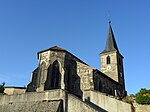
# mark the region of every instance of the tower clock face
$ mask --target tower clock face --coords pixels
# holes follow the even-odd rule
[[[111,66],[109,64],[107,67],[108,72],[109,71],[111,70]]]

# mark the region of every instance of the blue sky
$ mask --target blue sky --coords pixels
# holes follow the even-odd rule
[[[0,55],[0,82],[5,81],[7,86],[23,86],[28,84],[31,76],[32,71],[36,68],[38,60],[37,59],[37,52],[48,48],[57,45],[61,47],[66,49],[84,61],[91,66],[100,69],[100,63],[99,54],[105,47],[108,29],[108,16],[110,16],[112,22],[112,26],[118,46],[120,51],[124,57],[124,64],[125,74],[126,88],[129,94],[138,92],[139,89],[144,87],[148,89],[150,88],[150,65],[150,61],[149,57],[150,53],[149,46],[150,40],[149,35],[150,37],[150,21],[150,13],[149,0],[123,0],[125,1],[117,0],[51,0],[0,0]]]

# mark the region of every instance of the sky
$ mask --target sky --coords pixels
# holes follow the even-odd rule
[[[105,47],[107,37],[108,29],[108,18],[111,18],[111,23],[113,30],[119,49],[119,50],[124,57],[124,67],[126,88],[129,94],[134,94],[138,92],[141,88],[145,88],[150,89],[150,58],[149,60],[150,52],[149,48],[150,40],[150,13],[149,0],[82,0],[0,0],[0,68],[0,83],[5,82],[7,86],[26,86],[29,82],[31,78],[31,74],[33,70],[37,67],[38,61],[37,56],[37,52],[51,47],[56,45],[61,47],[65,49],[73,54],[91,66],[95,68],[100,69],[100,62],[99,53],[103,51]]]

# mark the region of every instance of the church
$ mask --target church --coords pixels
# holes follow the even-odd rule
[[[110,21],[109,20],[108,34],[105,47],[103,51],[99,53],[100,60],[101,70],[99,70],[87,64],[77,57],[68,51],[58,46],[56,46],[37,52],[38,61],[38,65],[35,70],[33,70],[30,83],[28,84],[26,89],[23,93],[8,95],[0,96],[0,109],[5,112],[15,111],[16,112],[59,112],[133,112],[132,105],[121,100],[123,97],[127,96],[127,92],[125,88],[125,84],[123,62],[123,57],[120,52],[117,45]]]
[[[113,32],[110,21],[109,23],[109,27],[107,40],[105,49],[100,53],[101,67],[101,71],[90,66],[66,50],[60,47],[56,46],[50,48],[42,51],[38,52],[38,66],[32,73],[32,79],[30,83],[28,84],[27,88],[27,92],[37,92],[54,89],[63,89],[77,96],[82,98],[82,95],[85,90],[89,90],[90,89],[94,90],[111,95],[115,96],[122,97],[126,96],[125,83],[124,79],[123,58],[123,57],[119,51]]]

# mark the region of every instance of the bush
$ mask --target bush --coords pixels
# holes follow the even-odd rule
[[[148,90],[144,88],[142,88],[136,95],[136,102],[140,104],[150,104],[150,90]]]

